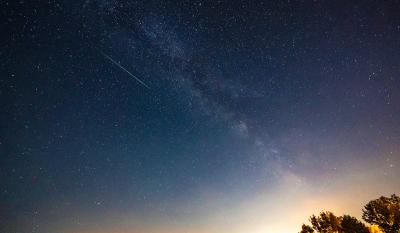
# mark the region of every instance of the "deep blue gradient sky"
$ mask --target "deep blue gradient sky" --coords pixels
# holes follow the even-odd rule
[[[0,82],[1,123],[0,128],[0,219],[2,232],[141,232],[145,233],[188,232],[192,233],[235,232],[288,232],[298,228],[308,215],[326,208],[357,214],[363,201],[379,195],[399,192],[400,134],[400,1],[365,1],[357,3],[345,1],[146,1],[87,0],[83,1],[6,1],[2,4]],[[113,63],[108,56],[150,87],[143,86],[124,70]],[[276,222],[273,217],[280,214],[287,216],[287,222]]]

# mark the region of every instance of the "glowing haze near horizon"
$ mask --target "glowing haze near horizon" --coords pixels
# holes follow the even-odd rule
[[[339,215],[346,213],[359,217],[363,205],[371,199],[400,192],[400,14],[400,1],[363,1],[358,4],[340,1],[150,1],[87,0],[83,1],[53,1],[36,3],[8,1],[2,4],[2,11],[6,18],[2,22],[0,97],[1,104],[0,153],[0,232],[81,233],[238,233],[297,232],[310,215],[328,209]]]

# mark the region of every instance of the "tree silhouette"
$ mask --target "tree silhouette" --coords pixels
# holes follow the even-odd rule
[[[371,201],[364,206],[362,218],[372,226],[367,227],[364,223],[349,215],[345,215],[338,217],[329,211],[321,212],[318,216],[312,215],[309,220],[312,226],[303,224],[300,233],[400,233],[400,198],[394,194],[389,197],[382,196],[379,198]]]
[[[365,206],[363,210],[363,214],[362,218],[367,222],[371,224],[375,224],[379,226],[385,233],[398,233],[400,228],[400,198],[394,194],[390,197],[386,197],[382,196],[379,198],[371,201]]]
[[[303,224],[302,226],[302,230],[298,233],[314,233],[314,231],[312,227],[308,225]]]
[[[346,233],[369,233],[369,231],[367,227],[361,222],[354,217],[348,215],[344,215],[342,218],[341,225],[342,231]]]
[[[332,213],[327,211],[328,212],[321,212],[319,216],[312,215],[310,219],[310,221],[312,225],[314,230],[315,230],[319,233],[321,233],[340,232],[341,229],[340,224],[341,219],[337,217]]]
[[[316,233],[314,232],[321,233],[369,233],[368,229],[363,223],[359,221],[354,217],[347,215],[342,216],[338,217],[332,213],[327,211],[325,212],[321,212],[319,216],[312,215],[310,218],[311,226],[303,224],[300,233]]]

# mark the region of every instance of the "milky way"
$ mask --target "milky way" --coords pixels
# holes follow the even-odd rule
[[[0,156],[0,232],[53,232],[200,233],[296,232],[309,215],[330,209],[338,214],[349,213],[359,217],[363,203],[377,196],[400,192],[400,80],[400,3],[396,1],[366,1],[361,4],[325,1],[144,1],[86,0],[82,1],[57,1],[36,3],[5,1],[2,11],[6,17],[2,24],[0,99],[1,103]]]

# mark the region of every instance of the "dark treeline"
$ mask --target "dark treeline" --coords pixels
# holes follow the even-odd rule
[[[369,226],[356,218],[349,215],[336,216],[331,212],[327,211],[321,212],[318,216],[312,215],[309,220],[311,225],[303,224],[300,233],[400,233],[400,198],[394,194],[389,197],[385,197],[383,196],[377,199],[371,201],[364,206],[362,218]]]

